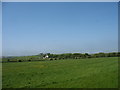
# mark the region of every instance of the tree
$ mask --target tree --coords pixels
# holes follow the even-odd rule
[[[85,56],[86,58],[90,58],[92,56],[90,54],[86,53],[85,52]]]

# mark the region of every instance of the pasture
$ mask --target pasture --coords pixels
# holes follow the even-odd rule
[[[25,62],[17,62],[3,63],[2,66],[3,73],[2,74],[2,87],[5,88],[117,88],[118,86],[118,58],[116,57],[108,57],[104,58],[97,58],[79,59],[60,60],[48,61],[43,61]]]

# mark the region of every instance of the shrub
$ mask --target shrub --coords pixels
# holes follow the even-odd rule
[[[18,60],[18,62],[22,62],[22,60]]]
[[[8,59],[8,63],[10,60],[11,59]]]
[[[27,60],[30,61],[32,60]]]
[[[51,57],[50,60],[53,60]]]

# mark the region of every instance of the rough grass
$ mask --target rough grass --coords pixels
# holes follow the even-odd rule
[[[3,63],[3,74],[2,78],[3,88],[117,88],[118,86],[118,58],[116,57],[112,57],[110,58],[95,58],[87,59],[65,60],[47,61],[26,62],[5,63]]]

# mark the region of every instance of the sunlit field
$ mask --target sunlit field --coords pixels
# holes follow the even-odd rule
[[[108,57],[104,58],[97,58],[79,59],[70,59],[47,61],[42,61],[24,62],[13,62],[3,63],[3,69],[2,67],[3,73],[2,72],[3,77],[2,78],[3,88],[117,88],[118,86],[118,58],[116,57]]]

